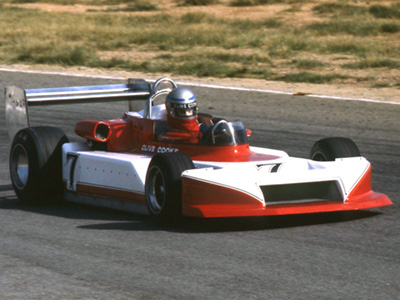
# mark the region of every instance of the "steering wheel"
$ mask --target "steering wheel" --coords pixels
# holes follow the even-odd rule
[[[234,134],[234,130],[231,123],[227,122],[227,121],[223,119],[219,121],[212,127],[211,131],[211,135],[213,144],[216,144],[216,137],[215,132],[220,126],[225,124],[228,128],[228,132],[229,132],[232,138],[233,143],[236,144],[235,136]],[[223,131],[223,132],[227,133],[227,130]]]

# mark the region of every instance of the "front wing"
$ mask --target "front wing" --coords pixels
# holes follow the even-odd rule
[[[247,164],[217,168],[207,168],[185,171],[182,176],[182,201],[183,215],[197,217],[220,217],[282,215],[366,209],[376,207],[384,206],[392,204],[387,196],[371,191],[371,164],[363,157],[339,159],[334,162],[318,162],[296,158],[290,158],[284,162],[275,164],[257,165],[251,165]]]

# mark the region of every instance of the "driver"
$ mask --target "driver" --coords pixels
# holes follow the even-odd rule
[[[193,131],[198,132],[200,129],[199,125],[197,121],[197,105],[195,96],[191,90],[181,87],[176,88],[167,95],[166,100],[167,120],[170,127],[174,129],[188,131]]]
[[[179,134],[175,136],[175,139],[184,140],[190,143],[198,143],[201,138],[203,133],[212,125],[211,116],[204,114],[197,114],[197,108],[196,97],[190,89],[182,87],[178,87],[173,90],[167,95],[165,104],[167,113],[167,121],[171,131]],[[170,133],[163,137],[167,139],[172,138],[173,134]]]

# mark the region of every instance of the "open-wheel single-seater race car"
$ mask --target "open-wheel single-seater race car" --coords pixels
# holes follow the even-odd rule
[[[30,203],[50,199],[62,199],[151,215],[158,221],[167,222],[184,217],[227,217],[281,215],[365,209],[393,204],[386,195],[371,190],[371,165],[360,153],[354,142],[345,138],[328,138],[317,141],[311,150],[311,159],[289,157],[284,151],[249,146],[247,137],[250,133],[241,122],[231,122],[204,114],[196,114],[197,121],[203,129],[194,135],[191,131],[173,130],[168,121],[166,104],[155,105],[154,99],[161,95],[169,95],[178,88],[174,80],[163,78],[152,84],[140,79],[130,79],[127,84],[121,84],[25,90],[14,86],[6,88],[6,119],[10,135],[13,139],[10,154],[10,175],[16,194],[21,201]],[[145,100],[144,110],[125,112],[121,118],[111,120],[83,121],[76,124],[74,131],[86,141],[71,143],[61,129],[50,127],[29,127],[28,106],[67,103],[77,103],[116,100]]]

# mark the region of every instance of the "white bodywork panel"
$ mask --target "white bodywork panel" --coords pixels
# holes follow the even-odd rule
[[[124,154],[101,151],[93,151],[81,144],[77,143],[72,143],[63,145],[63,180],[67,182],[67,189],[74,191],[77,183],[79,183],[113,189],[124,190],[140,193],[144,193],[144,184],[147,170],[151,157],[143,155]],[[71,170],[73,162],[76,165]],[[76,162],[73,161],[76,156]]]
[[[63,171],[63,180],[66,184],[66,191],[65,196],[66,200],[88,204],[144,214],[149,214],[146,206],[129,202],[77,194],[76,191],[79,184],[92,187],[117,191],[122,192],[129,192],[141,195],[144,195],[144,188],[146,173],[151,157],[143,155],[138,155],[115,153],[100,151],[93,151],[86,145],[79,143],[69,143],[63,145],[62,157]]]
[[[310,160],[298,158],[289,158],[283,161],[274,172],[273,170],[276,164],[268,164],[262,165],[253,163],[239,164],[228,164],[222,168],[218,169],[209,168],[190,170],[185,171],[182,176],[201,181],[223,186],[228,188],[246,193],[256,198],[266,206],[263,194],[260,186],[266,186],[331,181],[335,181],[343,201],[345,201],[353,188],[367,170],[370,164],[365,158],[358,157],[356,158],[348,158],[338,159],[333,162],[318,162]]]

